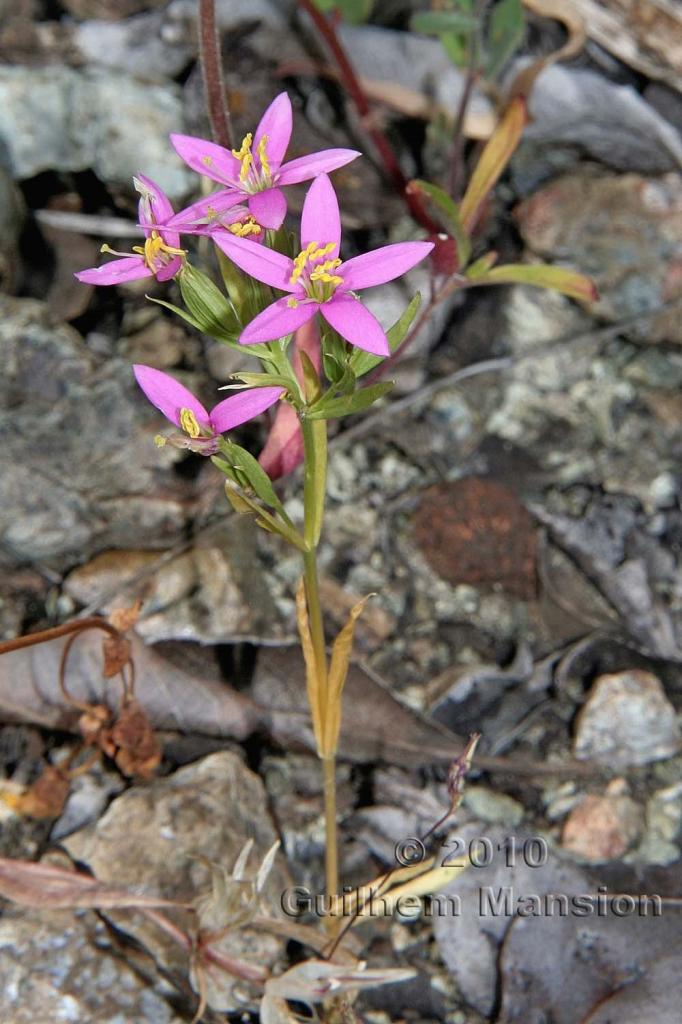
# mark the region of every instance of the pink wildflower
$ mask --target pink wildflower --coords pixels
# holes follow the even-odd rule
[[[218,449],[217,436],[254,418],[271,406],[285,393],[285,387],[250,388],[220,402],[209,412],[189,390],[168,374],[148,366],[135,364],[133,368],[137,382],[148,399],[171,422],[182,429],[186,435],[177,446],[190,448],[203,454],[214,454]]]
[[[351,344],[376,355],[387,356],[390,350],[385,332],[378,321],[353,293],[357,289],[379,285],[399,277],[424,259],[433,248],[433,243],[417,241],[388,245],[342,262],[338,256],[341,234],[339,210],[336,195],[328,177],[323,173],[315,179],[308,192],[303,207],[301,225],[301,252],[293,260],[281,254],[225,232],[215,232],[214,240],[236,265],[258,280],[289,293],[266,308],[245,328],[239,339],[242,344],[263,343],[293,333],[319,311],[328,323]]]
[[[151,179],[141,175],[134,179],[135,187],[141,196],[138,209],[139,222],[146,237],[145,246],[135,246],[131,253],[118,253],[106,246],[102,246],[102,251],[123,257],[96,268],[87,269],[75,274],[78,281],[98,285],[110,285],[155,276],[162,282],[174,277],[181,267],[185,252],[179,247],[180,239],[177,229],[170,230],[163,226],[173,215],[172,205],[166,195]]]
[[[190,136],[171,134],[171,141],[178,154],[194,170],[225,186],[228,194],[238,197],[238,201],[246,202],[256,224],[272,229],[280,228],[286,214],[286,199],[279,187],[310,180],[320,173],[334,170],[354,160],[361,153],[348,149],[327,149],[282,164],[292,131],[292,108],[287,92],[280,93],[266,110],[254,134],[249,133],[244,137],[240,149],[230,151],[211,142]],[[214,200],[223,193],[215,193]]]

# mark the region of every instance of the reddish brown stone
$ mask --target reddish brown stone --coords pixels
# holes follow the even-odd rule
[[[511,594],[530,601],[537,593],[537,536],[533,518],[511,490],[496,482],[476,477],[469,477],[461,480],[433,486],[425,491],[413,520],[413,536],[421,552],[436,573],[452,584],[468,584],[486,587],[499,586]]]

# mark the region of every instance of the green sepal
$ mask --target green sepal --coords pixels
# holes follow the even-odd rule
[[[286,388],[288,392],[292,387],[292,380],[279,374],[247,372],[240,372],[231,375],[229,379],[242,382],[249,387],[261,387],[280,386]]]
[[[284,508],[274,489],[270,478],[250,452],[224,437],[219,444],[223,458],[213,455],[212,460],[218,468],[241,486],[249,486],[259,498],[287,519]]]
[[[359,390],[350,395],[320,401],[318,406],[308,410],[306,415],[309,420],[315,420],[337,418],[350,414],[364,411],[380,398],[391,391],[395,383],[390,381],[375,384]]]
[[[303,376],[304,393],[307,402],[311,404],[319,399],[322,393],[319,376],[315,367],[307,352],[301,348],[299,355]]]
[[[176,276],[183,300],[189,313],[194,319],[202,332],[219,340],[236,343],[241,329],[241,324],[233,306],[208,276],[186,261],[182,269]]]
[[[405,310],[387,333],[387,339],[391,352],[395,351],[404,339],[413,322],[421,304],[421,294],[417,292]],[[354,348],[349,361],[349,365],[356,377],[359,378],[363,376],[382,362],[384,357],[373,355],[358,348]]]
[[[290,544],[305,553],[308,549],[305,540],[292,524],[278,520],[242,490],[229,478],[225,483],[225,494],[233,509],[239,514],[251,514],[256,516],[255,523],[270,532],[278,534]],[[213,460],[225,473],[225,469],[220,464],[222,460]]]

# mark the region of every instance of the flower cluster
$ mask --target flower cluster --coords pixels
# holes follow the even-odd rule
[[[163,282],[183,273],[189,256],[181,244],[182,234],[207,234],[234,265],[254,279],[285,294],[271,303],[267,290],[260,289],[261,305],[239,336],[240,345],[265,344],[289,336],[319,313],[328,326],[353,346],[380,357],[391,353],[384,328],[356,296],[357,289],[369,288],[397,278],[423,260],[433,247],[431,242],[411,242],[389,245],[345,261],[340,257],[341,225],[338,202],[328,173],[361,156],[351,149],[328,149],[284,163],[292,129],[292,107],[287,93],[281,93],[268,107],[254,133],[247,133],[238,150],[228,150],[211,142],[185,135],[171,135],[172,146],[191,168],[220,185],[220,189],[177,213],[158,185],[141,175],[134,179],[139,199],[139,223],[145,237],[144,244],[122,254],[103,245],[102,250],[119,258],[76,274],[79,281],[106,286],[151,277]],[[266,410],[287,392],[285,386],[266,386],[266,382],[221,402],[209,413],[191,393],[167,375],[149,367],[135,366],[135,377],[149,400],[185,434],[184,446],[212,455],[217,449],[217,436]],[[299,254],[293,258],[284,255],[280,231],[288,208],[282,187],[313,179],[302,209]]]

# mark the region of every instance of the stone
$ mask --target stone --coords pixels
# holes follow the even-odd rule
[[[588,794],[572,809],[563,827],[562,846],[585,861],[597,863],[620,859],[639,837],[643,829],[644,817],[641,806],[626,795],[607,795]]]
[[[0,499],[3,543],[16,561],[47,561],[56,568],[73,564],[100,548],[129,545],[131,537],[149,548],[165,547],[182,536],[189,511],[191,484],[169,471],[179,456],[170,449],[158,450],[153,443],[153,427],[162,423],[159,415],[141,400],[127,361],[113,357],[101,364],[85,346],[78,333],[65,325],[50,326],[48,306],[38,301],[0,297],[0,352],[4,369],[0,387],[0,432],[4,440],[0,453]]]
[[[658,178],[647,178],[632,173],[619,175],[600,173],[589,167],[560,177],[520,204],[515,214],[523,239],[534,253],[580,270],[593,278],[599,291],[599,300],[592,305],[593,313],[610,322],[654,311],[682,294],[682,257],[678,240],[682,229],[682,183],[679,174],[668,174]],[[645,343],[661,341],[682,343],[682,322],[676,309],[654,315],[644,322],[626,327],[623,333]]]
[[[454,585],[469,584],[485,587],[499,586],[508,593],[524,598],[531,598],[536,592],[536,532],[532,517],[511,490],[492,480],[471,477],[431,487],[424,492],[413,520],[414,538],[422,554],[437,574]]]
[[[137,970],[122,957],[119,948],[114,947],[106,924],[90,912],[22,910],[16,907],[4,909],[0,924],[0,984],[3,994],[2,1024],[36,1024],[41,1021],[84,1022],[91,1024],[126,1024],[133,1021],[144,1021],[150,1024],[180,1024],[188,1018],[176,1015],[171,1006]]]
[[[142,171],[158,183],[171,199],[179,200],[193,188],[197,178],[176,155],[168,140],[169,132],[182,131],[183,119],[179,87],[170,83],[160,85],[142,81],[127,74],[100,68],[75,69],[59,65],[45,67],[0,66],[0,142],[7,150],[10,169],[15,179],[22,180],[46,171],[79,171],[90,169],[105,183],[123,187],[132,192],[132,177]]]
[[[463,804],[476,818],[489,823],[503,825],[511,828],[519,826],[524,816],[524,807],[515,799],[503,793],[498,793],[482,785],[467,785],[464,795]]]
[[[87,865],[98,879],[177,900],[191,902],[208,892],[209,875],[207,861],[230,873],[248,838],[254,841],[247,878],[254,874],[277,837],[269,816],[263,784],[234,752],[220,751],[145,786],[134,787],[115,799],[100,821],[66,838],[62,843],[74,859]],[[148,919],[121,911],[111,913],[117,925],[144,945],[165,968],[186,974],[188,966],[185,953]],[[281,950],[280,942],[264,930],[247,928],[230,929],[221,948],[229,956],[245,958],[261,966],[272,966]],[[280,895],[288,881],[280,862],[276,862],[263,892],[263,909],[270,917],[279,915]],[[225,975],[220,1000],[222,1009],[238,1009],[242,1004],[233,988],[238,980]],[[169,910],[168,915],[185,924],[187,919]]]
[[[591,760],[616,768],[645,764],[672,756],[679,751],[681,743],[680,727],[673,707],[668,700],[660,680],[653,674],[643,670],[633,669],[617,673],[602,675],[595,682],[577,719],[574,746],[575,757],[584,760]]]
[[[617,170],[655,174],[677,170],[682,163],[682,139],[673,126],[644,100],[632,86],[613,83],[606,76],[590,70],[555,64],[544,69],[536,79],[529,100],[529,123],[524,133],[525,140],[542,143],[545,149],[567,145],[573,146]],[[514,65],[510,77],[524,64],[525,58]]]

